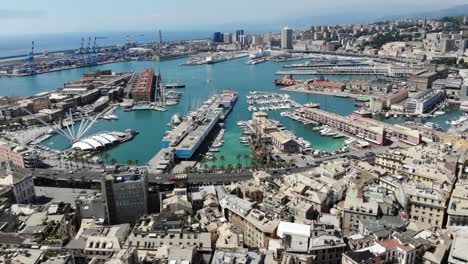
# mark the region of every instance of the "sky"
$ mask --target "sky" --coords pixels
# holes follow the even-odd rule
[[[203,30],[234,25],[256,25],[286,23],[298,17],[320,16],[325,17],[352,17],[361,16],[363,20],[374,18],[379,16],[407,14],[413,12],[434,10],[467,3],[467,0],[328,0],[182,0],[83,0],[75,1],[53,0],[0,0],[0,35],[18,35],[44,33],[117,31],[122,30],[147,30],[157,28],[168,30]]]

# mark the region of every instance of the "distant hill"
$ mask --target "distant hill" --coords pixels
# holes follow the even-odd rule
[[[418,13],[415,13],[404,15],[388,16],[378,19],[378,21],[388,21],[405,19],[421,19],[425,18],[432,19],[436,19],[444,17],[450,17],[457,16],[468,15],[468,4],[463,4],[465,5],[460,5],[452,7],[445,9],[431,11]]]

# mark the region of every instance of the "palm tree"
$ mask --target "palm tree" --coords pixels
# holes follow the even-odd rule
[[[248,166],[247,162],[250,157],[250,155],[248,154],[244,154],[243,157],[245,161],[245,166],[247,167]]]
[[[62,167],[62,163],[61,165],[62,159],[62,155],[60,152],[58,155],[58,159],[57,157],[59,163],[59,167]]]
[[[225,159],[224,155],[221,155],[220,158],[221,162],[221,166],[224,167],[224,163]]]
[[[209,167],[208,164],[205,163],[203,166],[205,173],[208,172]]]
[[[104,163],[108,164],[108,160],[110,156],[108,153],[102,153],[102,159],[106,162]]]
[[[127,160],[126,164],[127,163],[130,167],[131,166],[135,163],[134,162],[133,160]]]
[[[217,169],[216,163],[215,165],[214,163],[211,167],[211,170],[214,171]]]
[[[237,161],[238,159],[238,164],[240,164],[240,159],[241,161],[242,155],[241,154],[237,154],[236,157]]]
[[[234,167],[230,164],[229,163],[226,167],[226,169],[228,173],[232,172],[233,168]]]
[[[134,160],[134,164],[137,166],[139,166],[140,161],[138,160]]]
[[[213,159],[212,160],[215,165],[217,160],[217,159],[216,155],[213,155]]]
[[[239,172],[242,168],[242,165],[239,161],[239,163],[237,163],[236,168]]]
[[[117,162],[118,161],[114,158],[113,157],[110,161],[111,166],[112,165],[115,165]]]
[[[73,182],[74,184],[74,180],[73,176],[70,176],[69,180],[67,181],[69,181],[69,185],[71,185],[73,193],[74,193],[74,186]]]

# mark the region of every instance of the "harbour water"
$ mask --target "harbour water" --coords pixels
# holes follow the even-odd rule
[[[100,120],[88,131],[88,135],[103,131],[122,131],[128,128],[135,129],[141,133],[131,141],[108,150],[110,157],[122,162],[129,160],[138,160],[140,164],[145,164],[161,149],[161,140],[166,130],[170,130],[168,124],[174,113],[185,113],[196,108],[215,92],[225,89],[231,89],[239,92],[239,100],[225,123],[227,130],[224,139],[225,143],[216,155],[218,159],[217,163],[221,164],[220,156],[224,156],[224,165],[249,162],[243,159],[237,160],[238,153],[243,157],[250,153],[248,147],[240,144],[241,129],[235,124],[241,120],[250,120],[252,113],[247,110],[248,106],[246,96],[251,91],[257,91],[280,92],[278,87],[273,84],[273,80],[279,77],[274,75],[285,63],[268,62],[255,65],[246,65],[247,58],[243,58],[210,65],[186,66],[178,66],[186,59],[179,59],[160,62],[134,61],[117,63],[50,73],[20,78],[14,78],[0,77],[0,95],[30,95],[62,87],[64,82],[80,78],[84,72],[99,69],[111,69],[115,71],[140,71],[146,68],[155,68],[157,72],[161,71],[164,83],[178,82],[186,84],[187,88],[179,89],[183,95],[178,105],[168,106],[168,112],[148,111],[125,112],[120,108],[114,113],[119,116],[119,120]],[[340,139],[322,136],[310,126],[306,126],[288,118],[280,116],[280,112],[285,110],[269,111],[271,117],[278,120],[288,129],[312,143],[314,149],[332,151],[340,149],[343,145],[344,139]],[[312,102],[320,104],[322,109],[344,115],[350,115],[356,108],[353,99],[322,95],[295,93],[290,92],[291,98],[300,103]],[[61,135],[56,135],[42,143],[52,148],[59,149],[65,149],[69,147],[69,143]],[[437,123],[446,128],[445,121],[453,118],[461,113],[455,112],[440,117],[423,120]],[[340,80],[360,78],[365,76],[326,76],[331,80]],[[389,118],[385,122],[398,123],[406,120]],[[311,78],[314,76],[301,76],[301,78]]]

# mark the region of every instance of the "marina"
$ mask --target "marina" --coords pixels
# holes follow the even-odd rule
[[[250,158],[244,158],[250,154],[249,147],[241,144],[239,140],[243,133],[236,123],[241,120],[248,120],[252,112],[248,111],[247,95],[252,91],[260,91],[287,94],[279,90],[272,82],[279,67],[287,63],[277,63],[268,61],[251,68],[245,66],[248,57],[214,65],[202,65],[195,67],[184,67],[182,72],[179,65],[185,59],[178,59],[159,62],[137,61],[120,62],[103,66],[97,66],[82,68],[61,72],[55,72],[21,78],[8,78],[0,77],[1,95],[10,95],[14,94],[27,95],[49,91],[53,87],[58,87],[71,80],[80,78],[84,72],[100,69],[109,69],[122,72],[131,70],[140,71],[146,68],[156,68],[166,79],[173,80],[189,85],[190,89],[185,89],[182,97],[177,105],[167,107],[167,111],[134,111],[126,112],[123,107],[117,108],[113,113],[118,116],[118,120],[100,120],[85,134],[89,136],[105,131],[123,131],[129,128],[137,130],[141,133],[132,140],[131,144],[122,144],[104,151],[120,162],[138,159],[142,165],[146,163],[161,149],[160,141],[164,136],[164,131],[170,129],[171,118],[177,113],[185,114],[199,107],[203,101],[207,100],[215,87],[236,89],[239,93],[239,101],[236,107],[224,123],[226,130],[224,137],[224,143],[214,155],[218,160],[208,162],[209,166],[221,164],[220,157],[225,156],[224,164],[236,164],[240,161],[235,157],[240,154],[242,163],[250,165]],[[336,151],[342,148],[344,139],[323,136],[317,131],[312,130],[312,126],[307,126],[279,114],[285,110],[269,111],[271,116],[297,135],[313,143],[314,149],[325,151]],[[342,115],[350,115],[356,108],[354,99],[315,94],[287,93],[295,101],[303,104],[309,102],[320,103],[321,108]],[[445,115],[417,120],[421,122],[433,122],[439,124],[445,131],[450,125],[445,121],[456,119],[462,112],[454,108],[450,108]],[[52,149],[64,150],[70,147],[66,139],[59,135],[55,134],[40,143]],[[401,123],[413,119],[402,117],[394,118],[393,116],[383,120],[388,123]],[[329,80],[338,81],[354,78],[358,79],[364,76],[327,76]]]

